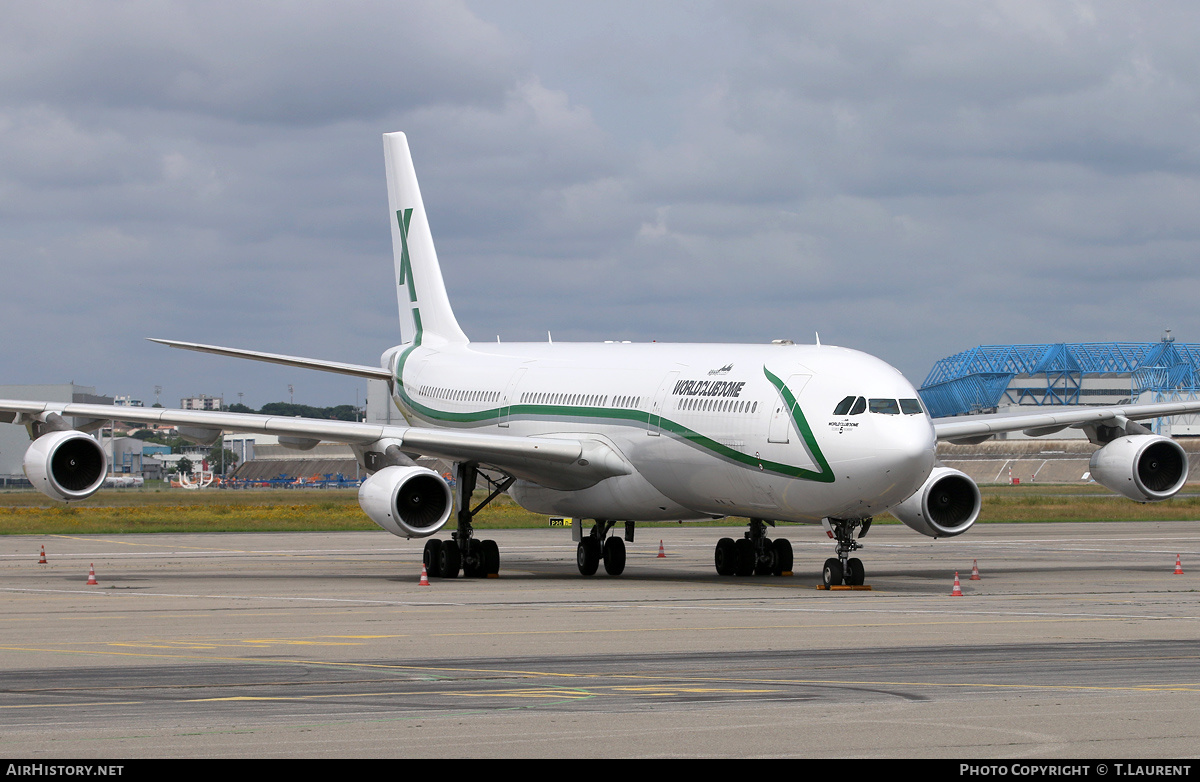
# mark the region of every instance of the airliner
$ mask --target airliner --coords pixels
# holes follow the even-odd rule
[[[530,512],[574,518],[579,573],[621,575],[637,522],[745,517],[749,522],[741,538],[720,538],[714,548],[715,570],[725,576],[791,574],[794,554],[787,538],[772,535],[782,523],[821,525],[836,547],[820,574],[825,586],[864,584],[865,568],[856,553],[876,516],[889,512],[919,534],[937,538],[963,534],[977,521],[982,503],[978,486],[965,474],[937,463],[937,441],[979,442],[1004,431],[1043,436],[1070,427],[1081,429],[1096,446],[1090,474],[1099,483],[1138,502],[1166,500],[1188,480],[1188,457],[1178,444],[1137,422],[1200,410],[1200,402],[1048,409],[1032,413],[929,418],[913,385],[885,361],[855,350],[780,340],[767,344],[495,343],[470,341],[459,326],[447,295],[406,137],[395,132],[383,136],[401,344],[384,351],[378,367],[162,339],[153,340],[171,347],[385,381],[405,426],[228,413],[0,399],[0,420],[26,425],[32,441],[23,460],[26,476],[45,495],[64,502],[86,499],[104,484],[107,456],[90,433],[112,419],[173,426],[195,443],[212,444],[226,431],[273,433],[283,445],[303,450],[323,441],[349,444],[367,475],[359,490],[360,507],[379,527],[404,538],[425,538],[424,562],[431,577],[494,576],[501,570],[498,545],[476,535],[472,519],[504,491]],[[453,463],[453,482],[416,463],[421,455]],[[473,508],[477,488],[488,495]],[[449,536],[436,537],[454,519]]]

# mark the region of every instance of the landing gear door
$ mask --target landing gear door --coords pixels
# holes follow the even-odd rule
[[[661,431],[661,418],[668,399],[669,392],[673,387],[680,373],[679,369],[668,373],[658,389],[652,401],[648,420],[647,435],[652,436],[659,436]]]
[[[782,393],[777,393],[771,408],[768,436],[768,443],[789,443],[792,426],[794,405],[787,404]],[[810,374],[793,374],[787,378],[786,385],[798,405],[803,389],[811,378]]]

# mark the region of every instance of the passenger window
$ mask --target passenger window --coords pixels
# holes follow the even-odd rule
[[[901,411],[907,415],[911,415],[920,414],[924,412],[918,399],[901,399],[900,402]]]
[[[837,405],[833,413],[836,416],[843,416],[848,414],[855,400],[855,396],[847,396]]]
[[[899,407],[895,399],[870,399],[869,404],[870,412],[891,415],[898,415],[900,411]]]
[[[850,411],[850,415],[858,415],[866,411],[866,399],[862,397],[858,397]]]

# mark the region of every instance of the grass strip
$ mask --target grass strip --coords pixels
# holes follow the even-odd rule
[[[152,490],[105,490],[86,501],[69,505],[56,504],[34,491],[0,492],[0,534],[121,534],[139,532],[236,532],[378,530],[358,506],[356,490],[304,490],[198,491]],[[1200,520],[1200,496],[1185,494],[1162,503],[1140,504],[1090,486],[982,486],[983,504],[980,522],[1020,522]],[[546,528],[547,517],[524,510],[507,497],[500,497],[477,516],[474,524],[481,529]],[[705,523],[723,526],[742,521],[735,518]],[[642,526],[670,526],[671,522],[638,524]],[[889,514],[877,523],[897,523]]]

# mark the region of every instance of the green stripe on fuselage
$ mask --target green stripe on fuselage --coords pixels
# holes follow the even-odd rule
[[[789,410],[799,432],[820,470],[816,471],[763,459],[743,453],[665,417],[660,418],[659,429],[675,438],[747,467],[811,481],[830,483],[835,482],[835,476],[823,454],[794,396],[786,385],[764,367],[765,376],[777,388]],[[507,407],[509,417],[542,418],[571,418],[606,421],[618,425],[636,425],[640,428],[648,426],[649,413],[641,410],[584,406],[531,404],[514,404]],[[410,396],[400,380],[407,357],[420,343],[420,331],[418,327],[418,338],[401,356],[397,364],[397,388],[402,402],[415,414],[433,423],[468,425],[484,425],[502,418],[505,407],[458,413],[436,409],[417,402]],[[414,307],[414,318],[419,315]]]

